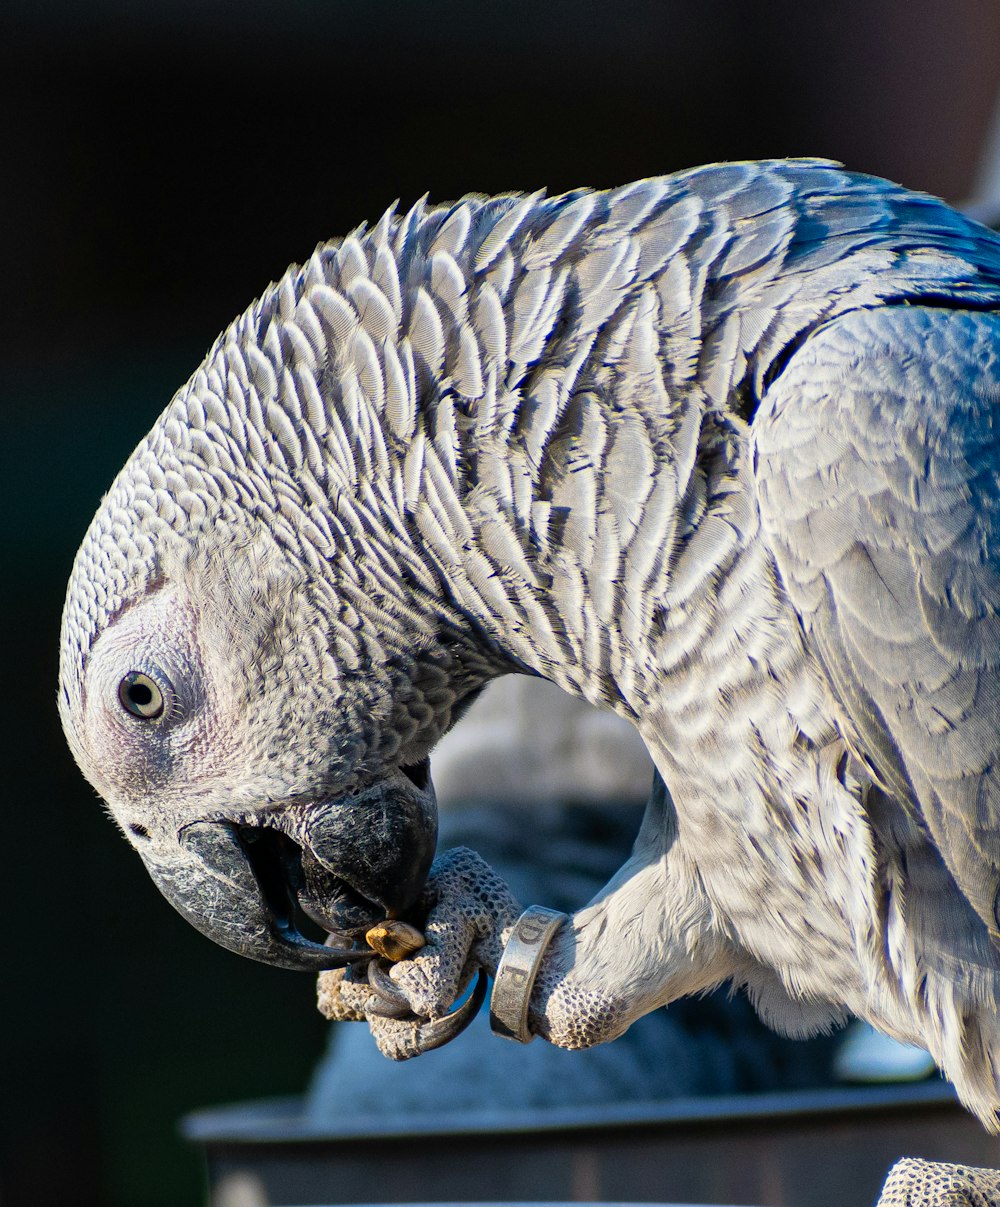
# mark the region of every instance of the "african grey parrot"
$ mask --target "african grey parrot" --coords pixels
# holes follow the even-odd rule
[[[93,521],[74,566],[63,620],[60,711],[73,753],[165,895],[198,928],[232,950],[285,967],[323,968],[327,1013],[369,1019],[381,1049],[398,1058],[418,1051],[477,967],[494,972],[522,908],[488,866],[464,849],[434,858],[435,816],[427,754],[489,679],[510,672],[540,675],[635,724],[659,770],[633,855],[604,891],[554,933],[527,1005],[529,1030],[567,1048],[609,1040],[653,1008],[728,981],[744,988],[767,1023],[800,1035],[854,1012],[897,1038],[926,1045],[986,1126],[997,1127],[1000,975],[1000,582],[994,537],[1000,523],[1000,238],[933,199],[819,160],[722,164],[606,191],[479,197],[387,215],[294,267],[222,335],[121,471]],[[385,916],[419,920],[428,945],[368,986],[359,936]],[[305,937],[314,920],[332,947]]]

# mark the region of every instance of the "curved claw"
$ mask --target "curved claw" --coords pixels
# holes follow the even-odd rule
[[[397,1005],[382,998],[377,992],[373,992],[366,1001],[364,1008],[366,1016],[370,1016],[398,1021],[407,1020],[412,1020],[416,1017],[408,1007]]]
[[[443,1046],[455,1038],[466,1029],[478,1013],[485,999],[488,982],[488,974],[480,969],[474,990],[462,1004],[446,1016],[422,1023],[417,1029],[414,1043],[415,1049],[414,1056]]]
[[[388,962],[373,959],[368,965],[368,980],[374,992],[368,1000],[366,1011],[379,1017],[395,1019],[411,1018],[415,1017],[405,996],[388,975]]]

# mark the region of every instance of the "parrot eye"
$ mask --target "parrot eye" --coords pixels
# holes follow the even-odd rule
[[[164,712],[164,697],[160,688],[154,680],[142,672],[131,671],[121,680],[118,690],[119,701],[124,709],[133,716],[142,720],[150,720],[158,717]]]

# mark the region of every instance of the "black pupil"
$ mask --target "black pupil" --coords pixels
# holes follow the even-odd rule
[[[149,705],[153,699],[153,694],[149,686],[141,682],[131,684],[128,689],[127,693],[130,701],[140,708]]]

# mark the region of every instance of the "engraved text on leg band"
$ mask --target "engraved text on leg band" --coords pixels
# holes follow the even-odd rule
[[[563,913],[539,906],[531,906],[520,916],[505,947],[497,970],[490,1006],[490,1025],[495,1034],[526,1044],[534,1038],[527,1026],[528,1007],[531,993],[544,952],[556,931],[567,916]]]

